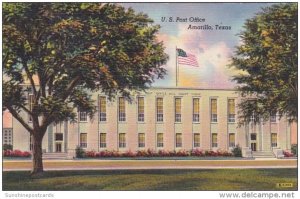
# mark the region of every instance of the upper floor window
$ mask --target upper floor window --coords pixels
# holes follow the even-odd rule
[[[102,96],[100,96],[99,99],[99,120],[102,121],[106,121],[106,97]]]
[[[235,100],[233,99],[228,99],[228,122],[235,122]]]
[[[217,122],[218,121],[217,116],[217,99],[211,99],[211,122]]]
[[[55,133],[55,141],[63,141],[63,133]]]
[[[157,98],[156,101],[156,106],[157,118],[157,122],[163,122],[163,98]]]
[[[124,97],[120,97],[119,100],[119,121],[126,121],[126,112],[125,101]]]
[[[199,98],[194,98],[193,101],[193,122],[199,122],[200,120],[200,107]]]
[[[175,122],[181,122],[181,98],[175,98]]]
[[[276,114],[271,114],[270,116],[270,120],[272,123],[276,123],[277,122],[276,119]]]
[[[87,113],[84,111],[80,111],[79,114],[79,121],[82,122],[86,122],[87,120]]]
[[[138,121],[140,122],[144,122],[144,97],[138,97]]]

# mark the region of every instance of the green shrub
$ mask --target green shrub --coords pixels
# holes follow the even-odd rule
[[[4,144],[3,146],[3,150],[13,150],[13,146],[10,144]]]
[[[291,152],[296,156],[298,156],[298,148],[297,144],[292,144],[291,148]]]
[[[86,155],[85,151],[84,150],[84,149],[79,146],[77,146],[75,150],[76,152],[76,158],[84,158]]]
[[[234,149],[232,149],[232,152],[235,157],[242,157],[242,151],[240,146],[238,144],[237,147],[236,145]]]

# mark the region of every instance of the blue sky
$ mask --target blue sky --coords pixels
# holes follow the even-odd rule
[[[155,24],[160,24],[161,28],[158,37],[158,39],[163,41],[166,48],[166,52],[169,56],[169,60],[165,67],[168,73],[163,80],[158,80],[152,85],[159,86],[175,87],[176,46],[183,49],[187,52],[194,54],[197,58],[200,67],[179,65],[179,87],[218,88],[224,89],[228,88],[232,88],[236,85],[231,80],[232,75],[237,74],[238,72],[228,68],[229,61],[234,52],[234,47],[241,43],[237,34],[243,29],[243,25],[247,19],[252,18],[256,13],[260,12],[262,7],[266,7],[272,5],[271,3],[122,3],[126,7],[132,7],[135,11],[145,13],[154,20]],[[184,18],[197,17],[204,18],[206,22],[161,22],[162,17]],[[208,25],[212,26],[214,30],[195,30],[187,29],[189,25],[195,26]],[[221,25],[230,26],[231,30],[216,30],[215,25]]]

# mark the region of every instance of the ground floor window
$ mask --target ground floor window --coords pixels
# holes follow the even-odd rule
[[[163,147],[163,133],[158,133],[157,136],[157,147]]]
[[[100,133],[100,148],[106,148],[106,133]]]
[[[176,136],[176,147],[182,147],[182,134],[181,133],[177,133]]]
[[[200,133],[194,133],[194,147],[200,147]]]
[[[126,137],[125,133],[120,133],[119,136],[119,148],[126,148]]]
[[[271,146],[273,147],[277,147],[277,133],[271,133]]]
[[[212,135],[212,147],[218,147],[217,136],[216,132],[215,134],[214,132]]]
[[[139,133],[138,136],[138,147],[140,148],[144,148],[145,146],[145,133]]]
[[[80,133],[80,147],[85,148],[87,148],[87,133]]]
[[[234,133],[230,133],[229,136],[229,147],[235,147],[235,134]]]

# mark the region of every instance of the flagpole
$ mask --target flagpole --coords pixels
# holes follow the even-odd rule
[[[178,59],[177,55],[178,57],[177,49],[177,45],[175,50],[176,52],[176,88],[178,85]]]

